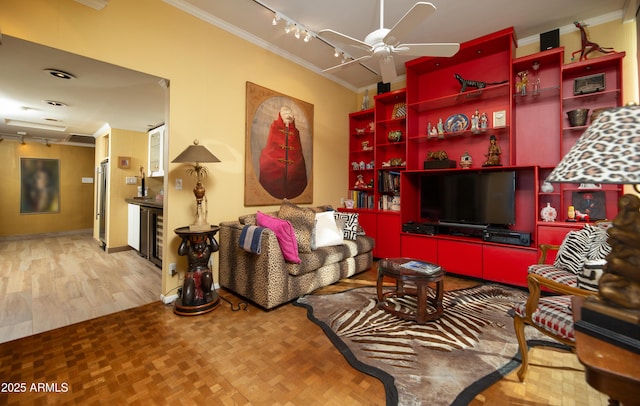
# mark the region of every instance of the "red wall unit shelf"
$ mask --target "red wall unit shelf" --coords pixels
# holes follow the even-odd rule
[[[438,263],[449,273],[526,287],[527,267],[537,261],[540,243],[560,244],[568,231],[584,227],[583,222],[566,222],[567,206],[574,204],[578,193],[596,192],[605,206],[604,217],[613,218],[617,212],[617,200],[621,194],[621,186],[604,185],[600,188],[588,189],[575,184],[553,184],[553,191],[542,192],[541,188],[546,178],[588,126],[570,127],[566,112],[576,108],[598,108],[619,106],[622,102],[622,53],[609,54],[589,60],[563,65],[564,48],[557,48],[514,59],[516,43],[512,27],[461,44],[460,52],[451,58],[419,58],[406,63],[407,89],[376,95],[374,110],[350,114],[350,158],[357,159],[363,154],[353,127],[374,117],[375,133],[370,135],[374,150],[365,152],[374,159],[373,175],[376,180],[372,193],[375,203],[372,209],[362,210],[365,230],[376,237],[375,257],[405,256]],[[461,171],[514,171],[516,175],[515,202],[515,221],[507,231],[530,233],[532,243],[527,246],[486,241],[478,236],[441,234],[425,235],[403,231],[403,224],[431,222],[421,216],[421,187],[429,183],[422,178],[432,173],[453,174]],[[458,127],[452,126],[442,134],[429,132],[441,118],[445,125],[450,117],[456,125],[470,120],[476,111],[487,114],[489,121],[485,128],[472,129],[470,125]],[[574,80],[596,74],[603,74],[606,88],[586,95],[574,95]],[[443,151],[456,163],[456,168],[424,169],[424,162],[430,152]],[[501,166],[483,167],[491,135],[495,135],[502,150]],[[381,200],[400,194],[400,211],[381,210]],[[556,222],[543,222],[539,212],[548,203],[558,211]],[[469,87],[463,92],[455,74],[465,79],[486,82],[485,88]],[[393,173],[400,177],[399,188],[386,189],[379,180]],[[516,86],[522,71],[529,73],[526,92],[517,91]],[[466,153],[472,155],[473,163],[470,169],[459,168],[460,157]],[[390,142],[387,135],[393,131],[403,131],[400,142]],[[394,113],[402,103],[407,116],[395,117]],[[350,182],[355,182],[353,175],[360,172],[350,169]],[[496,124],[494,115],[503,115],[503,121]],[[396,167],[387,165],[395,157]]]

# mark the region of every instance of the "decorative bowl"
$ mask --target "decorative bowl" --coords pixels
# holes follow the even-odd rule
[[[402,135],[402,131],[398,130],[394,131],[390,131],[388,134],[388,140],[391,142],[397,142],[401,141]]]
[[[588,117],[589,109],[576,109],[567,112],[568,117],[569,121],[571,127],[582,126],[586,125],[586,122]]]

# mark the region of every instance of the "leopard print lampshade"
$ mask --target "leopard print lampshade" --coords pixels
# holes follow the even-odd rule
[[[598,117],[590,126],[547,178],[546,182],[623,184],[640,185],[640,106],[634,105],[617,108],[603,112]]]

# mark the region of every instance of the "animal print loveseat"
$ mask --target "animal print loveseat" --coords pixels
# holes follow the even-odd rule
[[[220,223],[219,278],[219,286],[230,290],[266,309],[270,309],[342,279],[367,270],[372,266],[374,239],[364,235],[357,223],[357,213],[340,213],[327,206],[304,208],[289,203],[285,200],[277,213],[258,213],[241,216],[238,220]],[[263,226],[266,218],[270,221],[286,219],[292,225],[298,247],[297,258],[285,258],[290,252],[282,248],[276,232],[269,228]],[[332,219],[337,219],[338,231],[341,235],[341,240],[325,244],[318,243],[318,235],[325,233],[321,226],[327,219],[330,224]],[[241,244],[242,239],[246,240],[249,232],[259,232],[258,243],[251,249],[246,248],[249,244]]]

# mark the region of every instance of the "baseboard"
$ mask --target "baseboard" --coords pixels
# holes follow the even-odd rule
[[[170,304],[176,301],[178,297],[178,295],[176,294],[164,296],[166,295],[162,294],[160,296],[161,301],[165,304]]]
[[[0,241],[7,241],[20,240],[40,238],[47,238],[52,237],[73,235],[82,234],[92,234],[94,229],[81,229],[79,230],[74,230],[55,232],[42,233],[30,234],[14,235],[8,236],[0,236]]]

